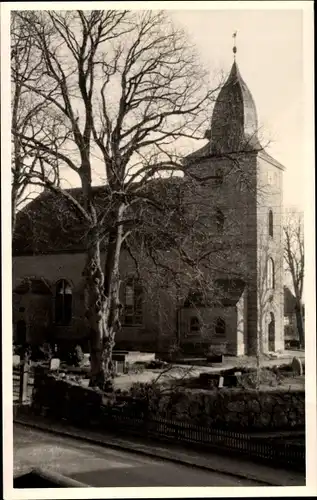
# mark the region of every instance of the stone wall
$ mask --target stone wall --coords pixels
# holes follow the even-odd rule
[[[171,394],[151,393],[150,399],[140,399],[122,395],[117,400],[114,394],[110,404],[114,407],[118,404],[122,408],[122,402],[126,401],[128,411],[131,403],[131,410],[138,408],[143,412],[147,407],[150,412],[149,416],[169,419],[173,421],[187,422],[197,426],[223,428],[240,431],[268,431],[300,429],[305,429],[305,391],[293,391],[277,390],[261,391],[241,389],[224,389],[211,391],[195,390],[174,390]],[[79,421],[90,420],[102,420],[102,393],[98,390],[86,388],[76,383],[49,375],[45,375],[40,369],[35,372],[33,407],[35,411],[60,418],[68,418]]]
[[[232,389],[222,389],[213,391],[182,391],[161,398],[155,411],[164,417],[182,421],[187,421],[197,425],[207,426],[211,425],[234,428],[242,430],[276,430],[280,429],[289,430],[295,428],[305,428],[305,396],[304,391],[285,391],[281,390],[263,391]]]

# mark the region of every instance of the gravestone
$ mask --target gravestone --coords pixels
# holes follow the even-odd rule
[[[301,360],[297,357],[295,356],[292,361],[292,371],[293,371],[295,375],[299,375],[299,376],[303,375],[303,368]]]
[[[223,388],[224,386],[224,378],[225,377],[221,376],[219,378],[218,388]]]
[[[20,356],[15,354],[14,356],[13,354],[13,367],[15,367],[19,366],[21,358],[20,357]]]
[[[50,370],[53,371],[58,371],[60,368],[60,359],[58,358],[52,358],[50,361]]]
[[[118,361],[112,361],[113,370],[115,377],[118,373]]]

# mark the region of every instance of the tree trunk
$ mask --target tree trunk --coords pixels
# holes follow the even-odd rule
[[[117,209],[117,226],[110,232],[109,236],[106,260],[105,265],[105,273],[104,294],[108,301],[107,334],[106,340],[104,346],[104,354],[105,362],[109,364],[111,361],[113,348],[115,344],[115,334],[121,327],[120,318],[121,306],[119,298],[120,288],[120,258],[123,239],[123,226],[121,224],[125,208],[124,204],[120,204]]]
[[[257,333],[256,354],[256,389],[260,389],[261,377],[261,353],[262,351],[261,346],[263,339],[262,318],[262,314],[261,316],[261,324],[260,328]]]
[[[299,304],[297,304],[295,308],[296,320],[297,328],[299,336],[300,347],[303,348],[305,347],[305,337],[304,332],[303,321],[302,306],[299,302]]]
[[[120,279],[119,270],[120,258],[122,242],[122,225],[120,224],[110,232],[106,255],[105,270],[105,274],[101,268],[100,249],[100,238],[98,230],[95,228],[91,230],[88,236],[86,264],[84,274],[86,281],[86,316],[89,323],[90,335],[91,375],[90,382],[90,386],[97,386],[104,390],[112,386],[113,373],[112,353],[115,342],[115,334],[120,327],[120,321],[119,319],[121,307],[119,300]],[[118,216],[117,220],[120,222],[124,208],[123,206],[118,209]]]
[[[88,235],[87,242],[87,251],[85,268],[83,274],[85,278],[85,306],[86,310],[85,314],[89,325],[90,355],[91,368],[90,381],[90,386],[100,387],[103,391],[107,382],[111,377],[108,365],[104,363],[103,354],[103,350],[104,340],[107,336],[107,326],[108,302],[103,290],[104,284],[104,275],[101,267],[100,250],[100,239],[98,229],[91,229]]]
[[[18,196],[17,190],[15,186],[12,186],[11,193],[11,221],[12,239],[13,237],[15,232],[16,222],[17,204],[17,200]]]

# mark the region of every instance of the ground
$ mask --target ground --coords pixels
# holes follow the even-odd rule
[[[150,382],[160,376],[160,380],[178,378],[185,376],[198,377],[201,372],[217,372],[221,369],[225,369],[234,367],[245,366],[251,367],[256,365],[256,361],[255,357],[226,357],[224,361],[221,365],[207,366],[176,365],[164,375],[162,375],[162,370],[146,370],[140,373],[131,373],[118,376],[114,379],[114,385],[115,389],[127,390],[134,382],[141,382],[143,383]],[[304,361],[305,357],[304,352],[298,351],[287,351],[276,359],[270,359],[266,357],[261,360],[261,367],[267,367],[279,364],[287,364],[291,362],[294,356],[297,356]],[[276,386],[280,389],[283,388],[286,390],[302,390],[305,386],[305,376],[296,377],[292,376],[283,379],[283,385]],[[14,382],[14,400],[18,400],[18,384],[19,378],[18,374],[14,374],[13,378]],[[274,391],[275,387],[266,386],[262,389]],[[32,380],[30,380],[29,393],[30,398],[32,389]],[[84,378],[83,385],[88,386],[89,380]]]
[[[123,390],[128,389],[134,382],[148,382],[160,376],[160,380],[176,378],[180,378],[184,376],[197,377],[203,372],[217,372],[221,369],[225,369],[242,366],[255,367],[256,363],[255,357],[226,357],[221,365],[217,364],[210,366],[176,365],[167,371],[165,375],[161,375],[163,370],[145,370],[144,372],[121,375],[114,380],[114,388]],[[261,367],[272,367],[278,364],[286,364],[290,363],[295,355],[304,360],[305,356],[303,352],[293,351],[289,351],[277,358],[271,359],[264,357],[261,361]],[[283,384],[277,388],[283,387],[287,390],[291,389],[296,390],[304,389],[305,381],[305,376],[297,377],[290,376],[284,379]],[[274,390],[275,387],[265,386],[265,389]],[[85,385],[88,385],[89,380],[85,380]]]
[[[14,428],[14,473],[21,473],[34,467],[42,467],[95,487],[115,487],[122,486],[127,487],[186,486],[262,486],[256,481],[238,478],[224,474],[182,465],[163,460],[157,460],[128,452],[118,451],[104,447],[90,444],[79,440],[58,436],[29,428],[15,423]]]

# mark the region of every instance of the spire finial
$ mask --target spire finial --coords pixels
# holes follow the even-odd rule
[[[234,56],[234,60],[235,60],[237,51],[236,43],[237,31],[235,31],[232,36],[234,40],[233,52]]]

